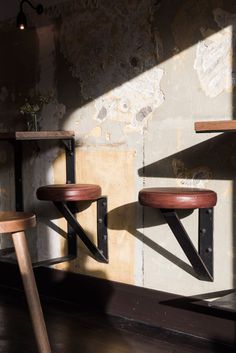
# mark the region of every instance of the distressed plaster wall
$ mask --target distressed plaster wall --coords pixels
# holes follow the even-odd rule
[[[29,13],[31,26],[27,31],[19,32],[15,29],[14,19],[5,17],[0,24],[0,41],[3,54],[0,58],[0,126],[2,131],[24,128],[24,119],[19,113],[20,107],[26,98],[52,93],[52,99],[40,110],[40,124],[42,129],[74,129],[76,136],[76,168],[77,182],[99,183],[108,198],[109,255],[110,261],[108,265],[96,263],[79,243],[79,260],[58,265],[58,268],[165,291],[188,295],[227,289],[235,286],[235,246],[233,235],[235,231],[235,165],[236,148],[233,136],[225,138],[209,135],[198,135],[194,133],[194,120],[234,119],[234,47],[236,12],[233,1],[214,0],[210,1],[190,1],[119,0],[115,2],[98,0],[90,1],[68,1],[43,2],[46,7],[45,12],[40,18]],[[211,283],[200,281],[196,278],[180,248],[168,228],[155,210],[142,209],[137,202],[138,191],[144,186],[204,186],[218,192],[218,203],[215,209],[215,281]],[[25,204],[27,209],[37,212],[38,218],[38,227],[30,236],[30,245],[33,258],[39,259],[58,256],[66,251],[65,239],[49,227],[48,217],[58,227],[65,229],[65,223],[50,204],[36,201],[35,190],[38,186],[50,183],[65,182],[65,162],[63,150],[54,143],[42,143],[25,145]],[[1,208],[12,207],[14,194],[12,164],[9,147],[5,144],[0,156],[1,176]],[[81,222],[93,238],[95,230],[95,208],[91,207],[79,215]],[[197,244],[197,219],[195,213],[183,218],[184,224]],[[3,237],[2,248],[7,243]]]

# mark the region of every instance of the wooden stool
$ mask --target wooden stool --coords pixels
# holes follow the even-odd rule
[[[214,191],[201,189],[187,188],[144,188],[139,193],[139,201],[141,205],[160,209],[161,212],[176,238],[199,277],[201,279],[213,281],[213,208],[216,204],[217,200],[217,196]],[[199,224],[198,250],[197,252],[191,240],[183,226],[175,210],[179,209],[199,209]]]
[[[89,184],[58,184],[54,185],[49,185],[38,188],[37,193],[38,200],[52,201],[61,214],[64,216],[68,223],[68,252],[74,254],[76,253],[76,246],[75,235],[79,236],[79,237],[92,254],[97,261],[101,262],[108,263],[107,228],[106,222],[107,208],[107,198],[101,195],[101,188],[99,185]],[[92,202],[96,201],[97,205],[97,246],[91,241],[79,223],[75,216],[76,210],[76,203],[81,201],[87,201]]]
[[[51,353],[51,350],[44,320],[39,297],[36,285],[26,239],[24,231],[29,228],[36,226],[36,220],[33,214],[21,212],[0,212],[0,233],[11,233],[18,263],[27,299],[37,343],[38,347],[40,353]]]

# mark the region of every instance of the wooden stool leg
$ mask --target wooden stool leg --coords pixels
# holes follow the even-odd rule
[[[28,303],[32,321],[38,347],[40,353],[51,353],[51,350],[49,342],[46,328],[43,315],[39,297],[34,276],[26,238],[24,232],[18,232],[16,233],[12,233],[13,241],[20,270]]]

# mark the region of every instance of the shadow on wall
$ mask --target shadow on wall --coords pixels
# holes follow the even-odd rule
[[[75,104],[77,109],[81,101],[81,95],[87,101],[95,98],[131,79],[192,46],[204,37],[201,28],[211,28],[211,31],[204,33],[205,37],[221,29],[215,19],[216,15],[213,11],[221,6],[225,11],[232,11],[234,4],[233,0],[227,2],[214,0],[208,2],[189,0],[140,0],[129,2],[125,0],[120,0],[115,3],[107,1],[84,1],[68,0],[52,6],[45,6],[45,12],[39,19],[31,14],[33,21],[39,20],[40,27],[54,24],[58,26],[56,53],[57,85],[59,95],[68,107]],[[20,31],[15,28],[15,19],[1,26],[1,44],[5,45],[0,60],[1,74],[0,87],[9,81],[9,73],[12,89],[22,91],[22,84],[26,89],[39,82],[38,68],[39,42],[32,22],[27,31]],[[230,23],[225,22],[225,27],[233,23],[233,17]],[[16,53],[18,58],[17,63],[15,59]],[[10,75],[8,67],[12,70]],[[35,48],[31,48],[33,42]]]
[[[26,31],[19,32],[12,23],[6,25],[2,24],[0,40],[2,48],[2,54],[0,58],[0,87],[5,87],[1,94],[0,114],[8,113],[19,108],[19,102],[30,89],[44,88],[54,84],[58,102],[62,102],[66,109],[66,114],[62,117],[52,113],[51,118],[44,121],[46,129],[50,125],[49,120],[55,123],[54,129],[64,127],[71,112],[83,106],[124,83],[128,82],[131,88],[132,95],[140,90],[145,102],[151,102],[151,106],[137,108],[135,119],[137,124],[156,108],[154,101],[162,98],[160,79],[163,72],[158,65],[195,44],[204,38],[199,28],[211,28],[211,33],[219,31],[219,26],[215,20],[215,14],[213,10],[221,5],[226,10],[232,9],[233,4],[232,0],[225,4],[214,0],[209,2],[189,0],[169,0],[161,1],[151,0],[131,1],[121,0],[116,2],[80,1],[69,0],[46,9],[40,28],[30,28]],[[144,175],[151,176],[158,168],[157,176],[173,175],[166,159],[156,166],[145,167]],[[96,125],[101,123],[113,114],[109,109],[111,103],[108,98],[107,105],[101,105],[95,120]],[[84,116],[77,119],[84,119],[84,124],[80,125],[82,135],[92,130],[92,122],[87,117],[91,115],[89,111]],[[142,74],[155,67],[156,75],[150,75],[147,80],[142,79]],[[182,169],[189,168],[194,164],[190,156],[186,159],[186,165],[181,166]],[[132,81],[134,77],[141,77],[137,84],[137,90],[133,90]],[[51,43],[49,39],[51,34],[49,26],[53,26],[55,32]],[[121,109],[126,113],[128,108],[121,98]],[[153,93],[143,97],[143,91],[148,92],[150,88]],[[143,86],[144,81],[148,83],[151,78],[151,86]],[[9,121],[4,121],[3,126],[8,127]],[[177,164],[175,173],[179,174],[179,169]],[[120,132],[120,120],[117,128]],[[15,129],[15,125],[11,123],[11,128]],[[158,90],[158,98],[154,95]],[[224,178],[222,171],[220,178]],[[203,33],[207,37],[209,33]],[[111,121],[112,126],[116,123]],[[53,67],[49,66],[50,61]],[[51,48],[52,43],[55,47]]]
[[[205,180],[206,179],[229,180],[234,180],[236,169],[236,141],[233,133],[222,134],[184,150],[144,167],[138,171],[139,175],[143,177],[162,178],[174,178],[183,179],[185,183],[191,182],[191,187],[195,179]],[[136,230],[132,231],[131,227],[128,227],[130,221],[125,219],[132,214],[136,215],[141,214],[140,210],[140,206],[138,202],[134,202],[116,208],[109,212],[108,217],[108,225],[110,229],[126,230],[138,239],[173,263],[193,276],[196,277],[192,267],[180,259],[158,244],[158,238],[156,243],[137,229],[153,227],[166,223],[158,210],[151,208],[144,208],[143,213],[144,217],[136,218]],[[178,210],[178,214],[180,218],[187,217],[193,210]],[[158,186],[158,180],[157,182],[155,186]]]
[[[235,250],[235,225],[236,219],[235,215],[236,193],[235,187],[236,169],[236,144],[235,133],[230,132],[228,133],[224,133],[181,151],[171,155],[158,161],[140,168],[138,171],[139,176],[154,178],[177,178],[185,186],[197,187],[201,186],[201,180],[207,180],[211,179],[216,180],[229,180],[233,182],[232,200],[233,210],[232,214],[233,232],[232,240],[233,244],[232,246]],[[235,260],[233,260],[232,268],[234,274],[236,271],[236,267]],[[233,287],[236,286],[235,276],[233,276]],[[218,195],[219,202],[222,195]],[[158,179],[156,185],[158,188]]]
[[[127,204],[114,209],[108,213],[108,228],[118,230],[126,230],[135,237],[149,247],[173,263],[178,267],[187,272],[194,277],[198,278],[195,273],[191,266],[183,261],[163,247],[158,244],[158,238],[156,242],[151,239],[138,230],[140,228],[154,227],[166,223],[158,210],[152,208],[144,207],[144,223],[142,217],[138,218],[136,222],[136,229],[132,231],[132,228],[125,226],[129,223],[128,219],[126,222],[127,215],[135,214],[133,215],[141,214],[140,210],[140,206],[138,202],[132,202],[134,203]],[[181,219],[187,216],[192,213],[192,210],[181,210],[177,213]]]
[[[226,180],[234,180],[236,173],[236,141],[234,133],[225,133],[212,138],[162,159],[146,166],[138,170],[139,176],[157,178],[169,178],[188,179],[192,180],[196,179],[205,180],[203,179]]]
[[[204,38],[200,28],[211,28],[210,33],[204,32],[205,37],[221,29],[218,16],[224,12],[214,11],[221,6],[226,10],[232,10],[233,0],[226,3],[217,1],[204,2],[171,0],[159,1],[135,1],[129,2],[121,0],[114,4],[110,2],[92,2],[68,1],[48,8],[45,13],[45,29],[47,24],[54,24],[56,33],[54,58],[55,62],[56,89],[58,96],[58,101],[63,103],[68,111],[60,122],[62,127],[71,112],[126,82],[131,82],[133,78],[139,76],[179,53],[192,46]],[[45,59],[40,50],[45,50],[45,57],[48,53],[46,47],[47,43],[46,38],[40,37],[40,31],[43,27],[36,30],[32,28],[25,32],[21,32],[3,25],[0,38],[3,54],[0,59],[0,86],[7,89],[2,92],[1,110],[9,112],[9,107],[12,100],[11,90],[19,99],[19,94],[30,89],[45,79],[45,72],[40,72],[39,57]],[[231,165],[235,163],[234,144],[233,140],[222,137],[218,137],[210,141],[196,146],[146,167],[140,172],[140,176],[171,177],[188,177],[189,170],[198,179],[207,178],[211,172],[213,160],[218,169],[214,169],[213,179],[222,179],[233,178],[233,168],[225,169],[226,163],[230,158]],[[102,122],[108,113],[106,106],[102,106],[97,116],[97,120]],[[152,108],[142,111],[137,111],[136,120],[142,119]],[[195,171],[199,164],[208,166],[202,171]],[[233,23],[233,18],[229,21],[225,21],[225,27]],[[18,59],[17,66],[14,59],[17,54]],[[177,159],[177,163],[173,164],[173,159]],[[223,149],[227,149],[228,153],[224,153]],[[153,80],[158,80],[158,74]],[[220,142],[217,148],[216,140]],[[229,158],[222,158],[223,154]],[[51,82],[46,80],[46,85]]]
[[[216,14],[212,11],[221,6],[228,7],[235,5],[232,0],[228,6],[216,0],[207,2],[190,0],[145,0],[128,2],[124,0],[120,0],[115,3],[107,1],[96,1],[92,2],[68,1],[55,7],[49,8],[48,14],[59,26],[56,50],[56,64],[57,89],[59,100],[67,106],[69,116],[71,110],[78,108],[128,81],[132,84],[132,79],[154,68],[159,64],[187,49],[214,32],[219,31],[219,26],[214,18]],[[158,76],[154,75],[155,89],[160,88]],[[99,114],[98,119],[104,119],[106,106]],[[210,34],[206,31],[202,33],[200,28],[211,28]],[[141,78],[139,85],[143,83]]]

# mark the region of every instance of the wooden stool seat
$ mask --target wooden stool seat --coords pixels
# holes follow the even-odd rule
[[[36,218],[34,214],[22,212],[0,211],[0,233],[9,233],[12,237],[16,255],[25,291],[32,321],[34,331],[38,347],[38,351],[41,353],[51,353],[51,350],[42,311],[39,297],[35,280],[30,256],[24,230],[36,226]]]
[[[18,212],[14,212],[8,211],[10,212],[1,211],[0,214],[0,233],[7,233],[23,231],[36,225],[36,220],[35,215],[34,215],[30,213]]]
[[[56,184],[50,185],[43,186],[37,189],[37,196],[39,200],[52,201],[78,201],[93,200],[97,200],[101,195],[101,188],[99,185],[89,184]]]
[[[205,189],[190,188],[158,187],[157,188],[153,187],[154,188],[148,188],[142,189],[139,193],[139,201],[142,205],[151,207],[155,208],[166,209],[191,209],[210,208],[216,205],[217,199],[217,194],[213,191]]]

